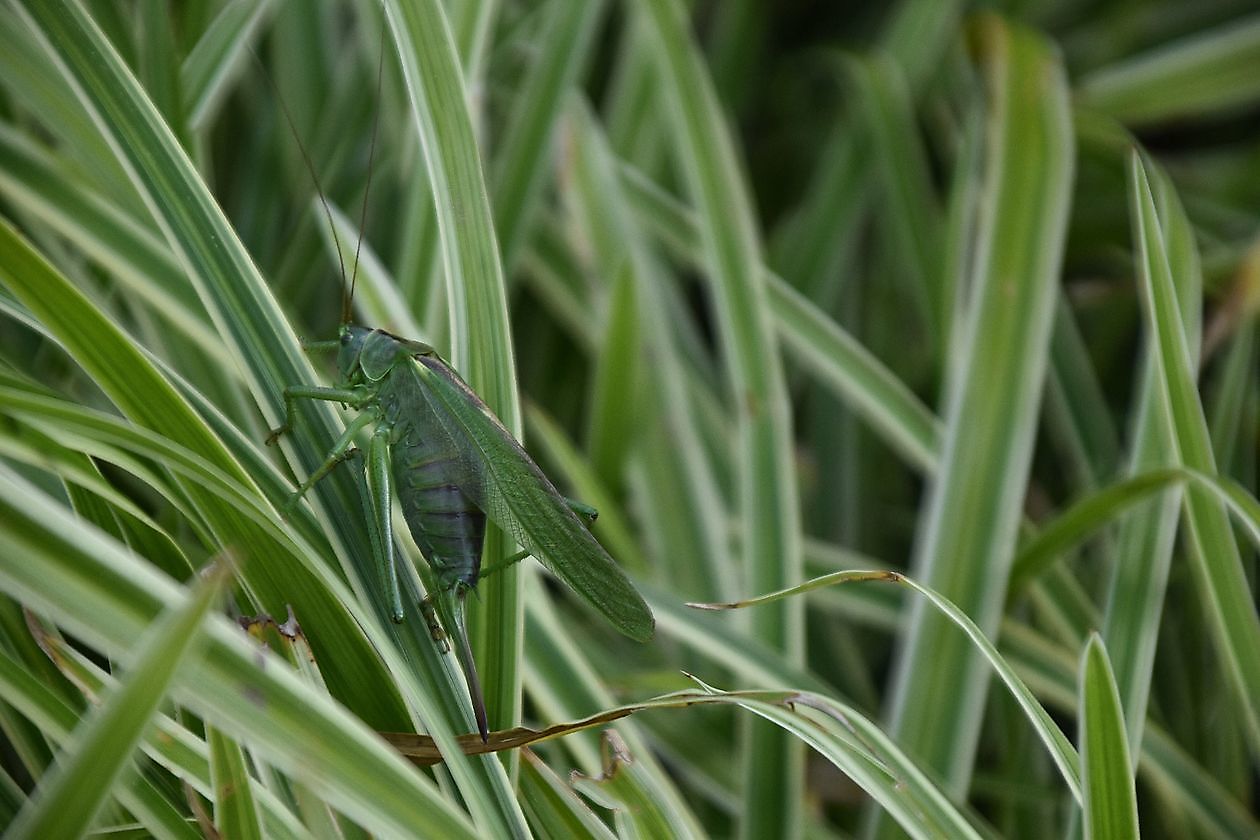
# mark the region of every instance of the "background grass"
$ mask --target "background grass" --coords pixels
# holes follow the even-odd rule
[[[853,7],[743,2],[336,2],[11,0],[0,9],[0,823],[28,836],[49,824],[176,837],[219,831],[226,836],[1063,836],[1255,836],[1260,727],[1260,627],[1256,605],[1258,377],[1260,20],[1246,2],[975,4],[921,0]],[[583,732],[495,755],[464,755],[472,720],[459,670],[432,642],[412,597],[404,625],[387,621],[356,469],[339,468],[288,521],[278,506],[321,458],[345,420],[333,405],[304,405],[296,431],[277,451],[262,446],[287,384],[330,381],[330,364],[303,356],[298,339],[332,336],[342,301],[338,246],[348,264],[367,197],[356,319],[438,346],[566,492],[601,510],[594,531],[653,605],[656,641],[631,644],[529,562],[483,581],[473,611],[475,649],[495,730],[598,718]],[[195,575],[220,556],[236,581],[225,610]],[[418,731],[445,760],[418,768],[391,746]],[[789,594],[729,615],[685,607],[787,589]],[[294,132],[308,151],[337,222],[330,232]],[[428,581],[425,564],[404,538],[412,594]],[[102,754],[128,761],[89,773]],[[487,557],[512,550],[492,534]]]

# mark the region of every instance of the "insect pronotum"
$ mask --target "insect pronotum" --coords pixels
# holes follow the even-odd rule
[[[336,401],[360,412],[329,451],[325,462],[303,482],[289,502],[293,505],[316,483],[355,452],[356,437],[370,429],[366,466],[377,566],[384,581],[392,620],[404,619],[391,512],[393,500],[399,501],[409,530],[433,572],[436,585],[423,604],[424,616],[435,641],[446,651],[448,634],[467,682],[477,727],[484,742],[489,734],[483,698],[466,627],[465,598],[483,576],[482,555],[487,516],[524,550],[483,570],[489,573],[531,554],[626,635],[643,642],[651,638],[655,622],[647,604],[578,516],[594,519],[594,509],[566,500],[489,408],[431,346],[350,322],[359,254],[357,247],[349,284],[341,261],[343,300],[341,323],[336,340],[307,343],[307,349],[336,350],[338,377],[333,387],[297,385],[284,388],[285,421],[267,438],[270,445],[291,430],[297,399]],[[330,210],[304,146],[301,151],[332,227]],[[374,121],[367,175],[370,184],[377,129]],[[361,248],[368,199],[365,191],[358,240]],[[379,92],[384,56],[383,28],[376,83]],[[280,104],[292,131],[293,122],[282,100]]]

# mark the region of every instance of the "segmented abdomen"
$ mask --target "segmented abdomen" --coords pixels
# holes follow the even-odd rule
[[[473,587],[478,580],[486,523],[485,514],[462,493],[452,480],[458,463],[452,453],[441,451],[414,429],[407,430],[395,444],[392,457],[395,489],[413,538],[438,576],[440,586],[445,589],[459,580]]]
[[[434,416],[411,360],[403,353],[378,386],[380,421],[391,430],[391,460],[394,491],[400,503],[413,538],[436,575],[439,588],[445,590],[460,582],[472,587],[478,582],[487,516],[457,487],[464,467],[459,461],[459,451],[441,431],[441,420]]]

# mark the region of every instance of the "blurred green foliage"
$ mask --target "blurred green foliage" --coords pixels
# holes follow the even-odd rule
[[[188,616],[194,571],[225,551],[240,560],[229,617],[297,616],[264,647],[220,614],[146,701],[159,710],[129,772],[99,775],[97,830],[240,836],[609,836],[1057,836],[1071,830],[1195,837],[1255,836],[1260,722],[1260,625],[1256,611],[1260,149],[1260,18],[1251,2],[822,3],[327,0],[11,0],[0,6],[0,825],[74,801],[59,785],[117,697],[136,691],[145,629]],[[340,468],[289,521],[277,508],[330,447],[344,419],[332,406],[309,407],[282,452],[262,446],[288,384],[330,382],[329,364],[302,356],[299,340],[333,336],[363,208],[355,318],[438,346],[564,490],[601,510],[593,531],[642,589],[657,616],[657,640],[643,647],[619,638],[530,563],[484,580],[474,611],[475,647],[494,727],[547,726],[686,689],[612,725],[493,757],[461,757],[457,736],[472,724],[462,680],[414,609],[400,628],[386,621],[355,468]],[[823,587],[727,616],[695,612],[685,601],[734,602],[844,569],[898,569],[918,592],[872,582]],[[429,733],[447,761],[432,770],[408,765],[372,731]]]

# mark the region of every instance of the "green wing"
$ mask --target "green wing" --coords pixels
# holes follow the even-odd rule
[[[419,390],[440,428],[432,430],[445,435],[451,450],[459,453],[460,468],[454,482],[487,516],[569,587],[603,614],[619,631],[641,642],[652,638],[655,623],[650,609],[620,568],[572,510],[546,476],[492,412],[447,364],[435,356],[416,356],[414,368],[422,386]]]

